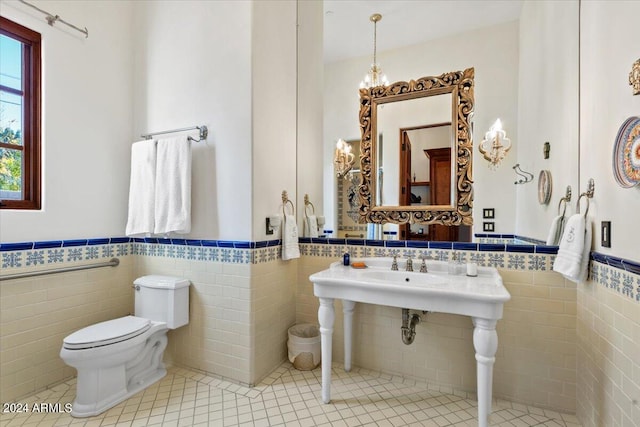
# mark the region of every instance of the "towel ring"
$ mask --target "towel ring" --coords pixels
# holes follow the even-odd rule
[[[292,202],[288,199],[288,195],[286,190],[283,190],[282,193],[283,212],[283,215],[287,216],[286,215],[286,204],[288,203],[291,205],[292,215],[295,216],[295,208]]]
[[[565,196],[560,199],[558,206],[558,215],[560,215],[560,210],[563,200],[565,203],[564,208],[562,212],[562,217],[566,216],[565,215],[568,204],[571,200],[572,194],[572,190],[570,184],[568,187],[567,185]]]
[[[589,209],[590,203],[590,198],[587,193],[583,193],[579,196],[576,207],[576,212],[579,213],[580,213],[580,200],[584,197],[585,197],[587,202],[586,209],[584,215],[586,218]]]
[[[564,197],[560,199],[558,206],[558,215],[561,215],[563,218],[565,215],[568,203],[568,200]],[[562,205],[562,202],[564,202],[564,209],[562,210],[562,214],[560,214],[560,210]]]
[[[315,215],[315,206],[309,201],[309,197],[308,194],[305,194],[304,198],[305,210],[304,209],[305,216],[308,220],[308,209],[309,205],[311,206],[312,210],[312,215]]]

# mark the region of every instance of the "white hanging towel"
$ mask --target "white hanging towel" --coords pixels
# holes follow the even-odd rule
[[[154,232],[155,189],[156,173],[156,143],[152,140],[144,140],[132,144],[131,153],[131,169],[128,210],[128,217],[125,234],[129,236],[141,237],[150,234]]]
[[[578,283],[582,283],[587,279],[592,235],[590,220],[579,214],[574,214],[568,220],[560,243],[558,252],[553,266],[553,270],[560,273],[566,278]]]
[[[318,237],[318,224],[317,217],[314,215],[308,215],[304,220],[305,234],[304,232],[305,237]]]
[[[298,241],[298,231],[294,215],[285,215],[284,220],[284,225],[282,233],[282,259],[287,260],[301,257],[300,256]]]
[[[191,226],[191,169],[192,163],[191,142],[185,137],[158,139],[157,146],[156,185],[155,198],[155,234],[165,234],[172,233],[186,234],[190,232]]]
[[[564,228],[565,221],[565,217],[563,215],[559,215],[553,219],[546,242],[546,245],[553,246],[558,245],[562,237]]]

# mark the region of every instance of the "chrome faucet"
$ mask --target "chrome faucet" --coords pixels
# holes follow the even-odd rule
[[[425,260],[426,260],[426,256],[424,255],[421,256],[422,261],[420,269],[421,274],[422,273],[427,273],[428,271],[427,266]]]
[[[411,257],[407,257],[406,267],[406,271],[412,272],[413,270],[413,265]]]
[[[397,255],[395,255],[394,254],[392,263],[391,268],[392,271],[396,271],[398,270]]]

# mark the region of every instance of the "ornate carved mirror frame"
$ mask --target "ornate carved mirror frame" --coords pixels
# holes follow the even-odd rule
[[[359,188],[360,207],[359,212],[359,222],[380,224],[389,222],[400,224],[408,223],[453,225],[472,225],[473,190],[472,171],[472,139],[470,121],[474,105],[474,68],[469,68],[463,71],[445,73],[439,76],[428,76],[407,82],[401,81],[385,86],[379,86],[368,89],[360,89],[360,93],[361,163],[361,184]],[[456,152],[455,197],[451,206],[436,205],[420,206],[376,206],[374,197],[378,170],[376,149],[377,143],[377,107],[381,104],[437,95],[452,94],[452,129],[456,129],[452,151]]]

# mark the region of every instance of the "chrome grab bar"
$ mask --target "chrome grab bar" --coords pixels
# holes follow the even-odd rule
[[[68,272],[82,270],[105,267],[114,267],[118,266],[120,262],[118,258],[113,258],[107,262],[81,265],[54,269],[35,271],[5,275],[0,275],[0,281],[17,279],[30,277],[44,275]]]

